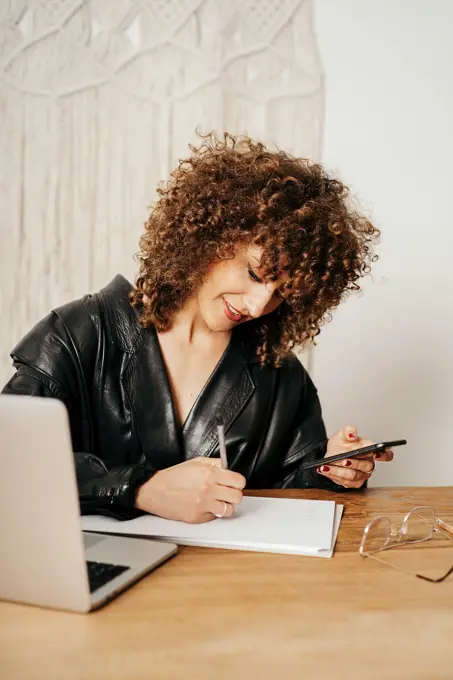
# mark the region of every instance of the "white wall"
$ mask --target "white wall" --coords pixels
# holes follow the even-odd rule
[[[312,375],[319,390],[329,434],[346,423],[357,424],[360,433],[375,439],[408,438],[408,446],[396,450],[396,459],[391,465],[381,464],[373,477],[373,485],[453,485],[453,50],[453,2],[449,0],[378,0],[315,0],[315,19],[319,48],[326,75],[326,110],[323,161],[346,181],[382,231],[379,262],[374,267],[372,280],[368,279],[362,297],[352,297],[335,312],[333,321],[322,331],[314,356]]]

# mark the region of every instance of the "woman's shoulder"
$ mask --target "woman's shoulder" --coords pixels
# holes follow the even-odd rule
[[[140,332],[140,327],[136,313],[129,303],[129,296],[132,286],[123,276],[117,275],[110,283],[98,292],[87,294],[78,299],[69,302],[54,309],[36,324],[19,342],[10,354],[15,359],[34,365],[48,363],[49,357],[54,359],[60,355],[75,353],[80,356],[91,354],[93,349],[98,347],[100,338],[104,337],[124,351],[130,351],[134,345]]]

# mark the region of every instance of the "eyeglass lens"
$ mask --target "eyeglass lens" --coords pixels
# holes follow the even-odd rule
[[[402,524],[391,524],[389,518],[385,517],[381,517],[377,518],[369,524],[363,542],[363,552],[371,554],[379,551],[396,544],[401,543],[409,543],[423,541],[431,538],[435,524],[435,514],[433,509],[428,507],[419,507],[413,509],[404,519]]]
[[[391,527],[390,522],[387,517],[380,517],[371,522],[370,523],[367,528],[366,534],[363,541],[363,550],[367,553],[372,553],[381,550],[389,543]]]
[[[416,542],[426,540],[431,538],[435,524],[435,514],[433,508],[423,507],[418,508],[414,508],[406,517],[402,524],[400,533],[402,542]]]

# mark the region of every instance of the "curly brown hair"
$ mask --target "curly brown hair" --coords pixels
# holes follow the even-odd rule
[[[330,177],[321,165],[280,151],[272,151],[248,137],[234,137],[226,132],[221,140],[213,133],[201,137],[200,147],[189,146],[192,156],[180,161],[168,182],[158,189],[159,198],[154,205],[140,241],[140,252],[136,255],[140,268],[135,290],[131,294],[131,304],[139,310],[140,323],[145,327],[153,325],[160,331],[169,330],[175,314],[197,290],[211,265],[225,258],[233,258],[238,244],[255,244],[263,248],[260,271],[263,280],[275,280],[283,268],[289,272],[289,280],[282,290],[284,301],[274,312],[237,327],[254,341],[261,363],[277,366],[295,345],[302,345],[314,340],[322,325],[331,319],[331,312],[349,292],[361,290],[356,280],[370,271],[370,263],[376,260],[371,247],[381,233],[350,204],[348,188],[339,180]]]

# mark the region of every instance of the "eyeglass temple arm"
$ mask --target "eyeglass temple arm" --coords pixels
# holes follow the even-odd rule
[[[453,526],[438,518],[435,520],[436,526],[442,529],[447,532],[453,536]]]
[[[447,577],[453,573],[453,565],[446,574],[445,574],[441,577],[434,579],[436,578],[432,578],[416,573],[415,575],[419,578],[429,582],[436,583],[438,583],[444,581]]]
[[[453,565],[443,576],[436,579],[427,577],[417,573],[416,576],[421,579],[434,583],[442,582],[449,576],[453,573]],[[436,518],[436,526],[450,535],[450,537],[453,537],[453,526],[452,526],[439,518]]]
[[[363,557],[367,557],[372,559],[403,573],[413,576],[432,583],[436,583],[444,581],[445,579],[453,573],[453,566],[441,577],[437,578],[433,578],[422,575],[418,573],[407,570],[396,565],[392,564],[373,555],[363,555]]]

